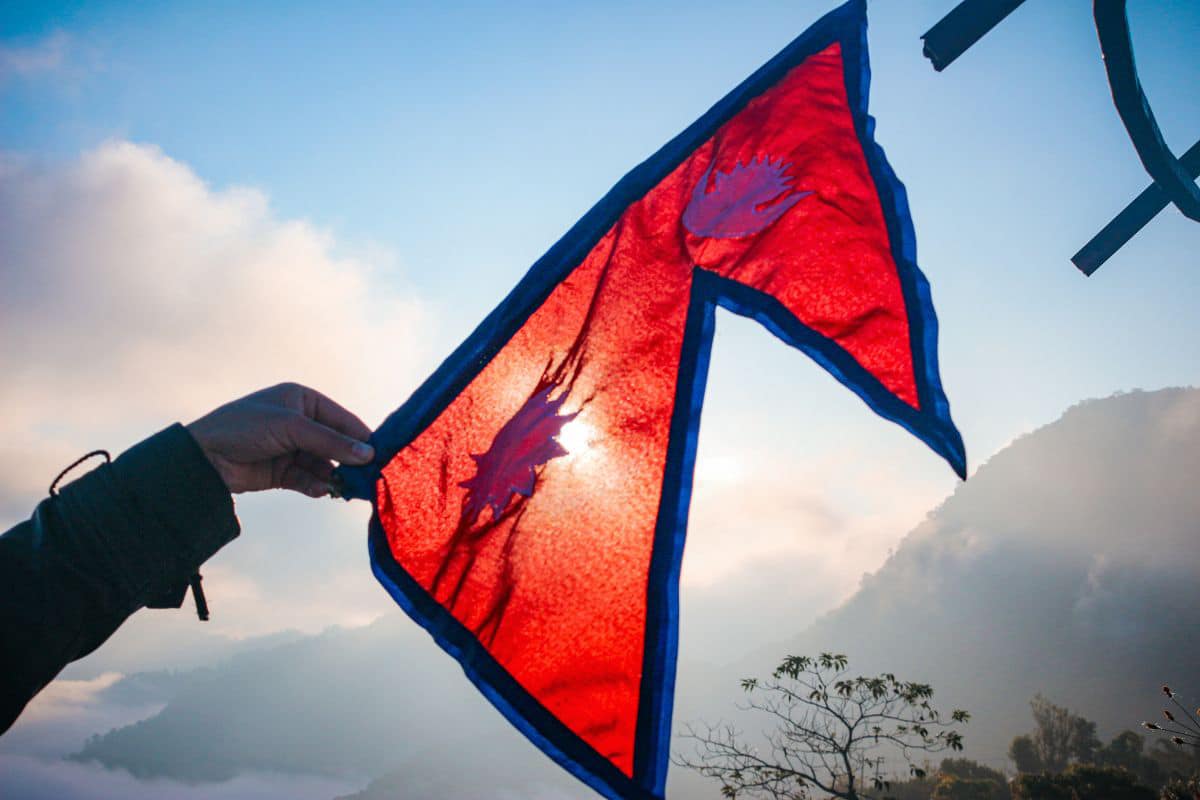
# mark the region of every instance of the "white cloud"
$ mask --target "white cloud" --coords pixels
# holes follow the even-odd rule
[[[362,788],[366,778],[335,778],[267,773],[244,774],[224,783],[189,784],[167,780],[140,780],[123,771],[106,769],[97,765],[0,754],[0,774],[4,774],[3,787],[13,796],[33,800],[113,800],[147,800],[168,797],[178,800],[276,800],[283,797],[292,800],[323,800],[348,794]]]
[[[425,371],[420,362],[431,338],[429,312],[402,284],[395,260],[376,248],[366,257],[348,257],[333,236],[306,221],[277,218],[262,191],[241,187],[213,190],[187,166],[149,146],[115,140],[70,162],[46,165],[11,157],[0,160],[0,398],[0,513],[12,521],[28,514],[57,470],[83,452],[101,446],[116,452],[176,420],[186,422],[227,400],[282,380],[298,380],[331,395],[374,426],[408,394]],[[366,569],[362,539],[366,531],[360,508],[277,496],[239,498],[244,537],[219,555],[212,572],[213,634],[242,635],[297,624],[309,631],[377,616],[385,599]],[[166,615],[137,615],[140,633],[191,623]],[[345,590],[349,571],[359,574],[360,591]]]
[[[78,750],[89,735],[127,725],[155,714],[166,704],[163,697],[143,697],[132,700],[107,696],[107,692],[125,676],[118,672],[106,672],[85,680],[60,679],[52,682],[28,704],[17,724],[0,739],[0,762],[6,754],[31,756],[41,759],[54,759]],[[10,787],[0,784],[0,793]]]
[[[56,71],[65,65],[71,40],[69,36],[61,31],[55,31],[35,43],[24,46],[0,46],[0,83],[11,77],[25,77],[37,74]]]
[[[276,219],[263,192],[245,188],[212,190],[187,167],[149,146],[112,141],[70,163],[46,167],[10,160],[0,168],[0,364],[5,380],[0,393],[0,461],[9,465],[1,481],[9,493],[41,492],[53,466],[88,448],[126,444],[173,420],[188,421],[221,402],[283,379],[297,380],[318,387],[375,423],[411,385],[426,317],[419,302],[396,288],[395,266],[339,256],[332,236],[305,221]]]
[[[27,721],[49,720],[76,713],[79,709],[92,703],[98,694],[109,688],[124,677],[120,672],[108,672],[88,680],[60,680],[53,683],[32,700],[21,716]]]

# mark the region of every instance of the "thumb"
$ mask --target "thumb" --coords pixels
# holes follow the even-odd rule
[[[374,458],[374,450],[372,446],[341,433],[300,414],[296,414],[289,419],[286,429],[291,446],[296,450],[308,453],[319,458],[336,461],[343,464],[360,465],[369,463]]]

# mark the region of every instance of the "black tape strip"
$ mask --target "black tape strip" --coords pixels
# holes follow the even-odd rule
[[[924,42],[923,53],[932,63],[935,71],[941,71],[993,28],[1021,4],[1025,0],[964,0],[921,37]]]

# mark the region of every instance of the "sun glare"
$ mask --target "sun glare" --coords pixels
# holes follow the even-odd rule
[[[577,418],[563,426],[556,439],[567,452],[566,459],[577,460],[590,451],[595,440],[595,429],[581,419]]]

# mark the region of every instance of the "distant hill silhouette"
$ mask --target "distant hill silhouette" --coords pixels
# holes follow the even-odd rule
[[[743,663],[744,670],[770,663],[783,651],[808,653],[829,649],[850,654],[855,670],[885,670],[932,683],[942,704],[968,708],[975,715],[967,730],[967,752],[1001,765],[1012,736],[1031,727],[1027,700],[1038,691],[1098,722],[1103,734],[1130,728],[1156,714],[1164,681],[1200,699],[1200,390],[1173,389],[1154,392],[1134,392],[1078,404],[1053,423],[1020,438],[985,464],[903,541],[889,560],[844,605],[824,616],[804,633]]]
[[[1037,691],[1096,720],[1108,736],[1156,713],[1159,684],[1169,681],[1193,700],[1200,699],[1200,443],[1200,390],[1173,389],[1130,393],[1078,404],[1057,421],[1022,437],[993,458],[902,541],[890,558],[850,600],[797,635],[781,630],[781,641],[719,671],[697,664],[681,664],[676,721],[725,716],[739,696],[736,679],[768,670],[785,653],[845,652],[854,671],[887,671],[935,685],[937,705],[967,707],[975,715],[967,730],[967,754],[1000,764],[1011,736],[1030,728],[1027,701]],[[533,749],[480,698],[461,672],[399,613],[366,628],[339,630],[236,656],[220,666],[193,674],[158,716],[92,739],[77,757],[151,776],[215,781],[249,769],[355,774],[383,777],[355,800],[396,796],[396,787],[406,787],[406,797],[483,797],[584,798],[592,796]],[[675,769],[670,788],[694,785]]]

